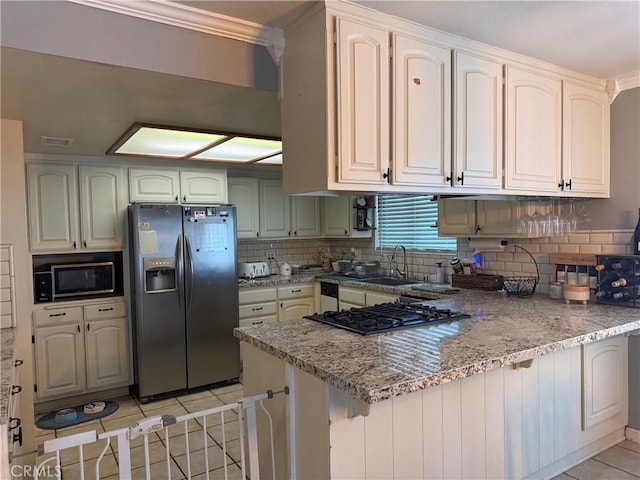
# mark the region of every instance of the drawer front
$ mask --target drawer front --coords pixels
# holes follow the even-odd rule
[[[241,319],[238,326],[243,327],[266,324],[272,324],[277,323],[277,315],[270,315],[266,316],[257,317],[249,319]]]
[[[292,285],[285,287],[278,287],[278,299],[298,298],[303,297],[314,297],[314,285],[305,284],[303,285]]]
[[[34,313],[35,324],[37,325],[67,322],[73,322],[82,321],[82,307],[78,306],[79,307],[53,308],[36,311]]]
[[[366,302],[366,294],[365,290],[356,289],[341,287],[339,290],[339,299],[341,303],[344,302],[361,306],[365,306]]]
[[[110,303],[91,305],[84,306],[84,317],[85,321],[90,320],[96,320],[110,318],[117,318],[126,316],[125,309],[125,302],[116,302],[114,303]]]
[[[266,302],[247,305],[241,305],[239,308],[239,317],[241,321],[244,319],[262,316],[271,315],[277,315],[277,303],[274,301],[270,302]]]
[[[244,305],[253,303],[257,303],[271,301],[275,301],[277,297],[277,292],[275,288],[248,288],[244,289],[239,289],[239,301],[240,305]]]

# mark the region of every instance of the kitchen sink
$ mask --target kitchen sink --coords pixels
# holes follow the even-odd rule
[[[382,277],[373,278],[364,280],[359,280],[363,283],[368,283],[382,285],[391,286],[414,285],[422,283],[424,282],[395,278]]]

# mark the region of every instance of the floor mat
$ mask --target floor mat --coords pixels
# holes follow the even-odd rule
[[[85,413],[84,410],[85,403],[68,409],[75,411],[75,416],[72,412],[68,412],[64,415],[57,415],[61,410],[48,413],[39,418],[36,422],[36,426],[41,429],[48,430],[55,430],[69,427],[104,417],[108,416],[118,410],[119,406],[117,402],[111,401],[105,401],[105,406],[102,411],[95,413]]]

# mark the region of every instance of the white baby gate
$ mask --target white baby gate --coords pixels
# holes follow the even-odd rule
[[[149,417],[139,421],[136,425],[98,434],[95,430],[49,440],[38,446],[38,456],[53,452],[55,455],[41,462],[35,469],[35,480],[42,476],[60,479],[62,471],[60,455],[61,450],[78,448],[79,457],[80,479],[100,479],[100,464],[111,443],[112,437],[117,443],[118,476],[122,480],[132,479],[130,442],[139,436],[143,437],[145,476],[146,480],[152,480],[149,451],[149,434],[157,433],[164,436],[166,455],[166,476],[161,477],[171,480],[173,474],[171,468],[171,439],[169,427],[183,423],[186,460],[186,469],[183,473],[188,480],[192,478],[191,457],[193,453],[189,447],[189,439],[196,435],[203,434],[204,446],[205,478],[210,479],[210,471],[224,467],[224,480],[228,479],[229,467],[233,467],[234,463],[227,455],[227,446],[225,430],[225,414],[236,409],[238,416],[238,431],[239,437],[241,478],[261,479],[259,468],[256,417],[256,403],[260,404],[269,421],[272,477],[275,480],[272,419],[262,403],[264,399],[272,398],[276,393],[288,393],[287,386],[283,391],[275,392],[269,391],[265,394],[244,398],[234,403],[176,417],[169,415]],[[208,425],[217,425],[209,422],[216,414],[220,421],[222,441],[220,446],[223,452],[222,465],[210,464],[209,447],[217,445],[207,434]],[[90,443],[105,441],[102,451],[95,462],[95,476],[85,476],[84,453],[83,448]],[[189,432],[188,422],[195,419],[203,429]],[[246,471],[245,453],[245,438],[247,443],[249,472]],[[153,480],[159,478],[156,472]]]

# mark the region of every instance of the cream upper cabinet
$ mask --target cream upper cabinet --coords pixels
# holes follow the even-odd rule
[[[182,170],[166,168],[141,169],[131,168],[129,172],[129,201],[134,202],[153,202],[195,204],[211,204],[228,203],[226,170]]]
[[[321,228],[320,201],[320,197],[302,196],[291,197],[291,213],[292,235],[295,237],[309,237],[318,236],[322,233]]]
[[[445,48],[403,35],[393,34],[393,78],[392,82],[393,128],[393,150],[392,183],[400,185],[448,185],[447,179],[451,171],[451,151],[450,147],[451,129],[451,52],[449,48]]]
[[[259,182],[259,203],[260,225],[259,237],[264,238],[279,238],[291,236],[291,215],[290,198],[284,194],[283,190],[282,181],[278,179],[261,179]]]
[[[341,18],[336,18],[337,45],[336,49],[337,99],[338,163],[338,181],[357,183],[385,183],[389,159],[389,35],[387,30],[362,23]]]
[[[565,80],[563,86],[563,176],[565,193],[587,194],[591,193],[609,195],[610,153],[610,111],[607,93],[603,90],[598,90],[592,87]]]
[[[79,227],[78,218],[77,169],[74,165],[58,164],[28,164],[27,169],[29,218],[31,250],[59,250],[78,248]]]
[[[322,233],[326,236],[336,237],[349,236],[351,229],[350,216],[353,210],[349,196],[345,196],[331,197],[327,196],[322,198],[322,213],[323,217],[322,228]]]
[[[521,210],[518,201],[484,201],[478,200],[476,203],[476,231],[479,236],[486,235],[505,235],[520,236],[518,233],[518,227]]]
[[[28,182],[29,212],[31,251],[50,250],[64,250],[84,248],[98,249],[121,248],[122,243],[123,181],[123,171],[119,167],[85,166],[48,163],[44,164],[28,164],[27,169]]]
[[[119,248],[122,243],[123,215],[124,207],[122,199],[124,198],[123,175],[123,169],[116,167],[79,166],[80,188],[80,207],[82,247],[87,248]]]
[[[526,190],[537,193],[542,192],[560,192],[562,187],[562,83],[560,79],[507,65],[506,70],[505,172],[505,189]]]
[[[236,205],[236,215],[237,235],[239,239],[256,238],[259,232],[259,190],[257,178],[241,177],[228,177],[228,189],[229,203]]]
[[[466,236],[476,234],[476,225],[475,202],[474,200],[440,199],[438,203],[438,232],[439,236]]]
[[[179,174],[176,169],[141,169],[131,168],[129,171],[129,198],[130,202],[152,202],[175,203],[179,203],[179,191],[180,185]]]
[[[457,186],[502,188],[503,142],[503,67],[501,63],[474,54],[457,51],[454,54],[454,74],[453,98],[454,128],[452,185]]]
[[[519,201],[478,200],[440,199],[438,205],[438,231],[440,236],[489,237],[529,237],[524,233],[518,232],[519,217],[524,213]]]
[[[180,170],[180,185],[181,203],[186,204],[218,204],[227,203],[228,199],[226,170],[204,171],[190,171]]]

